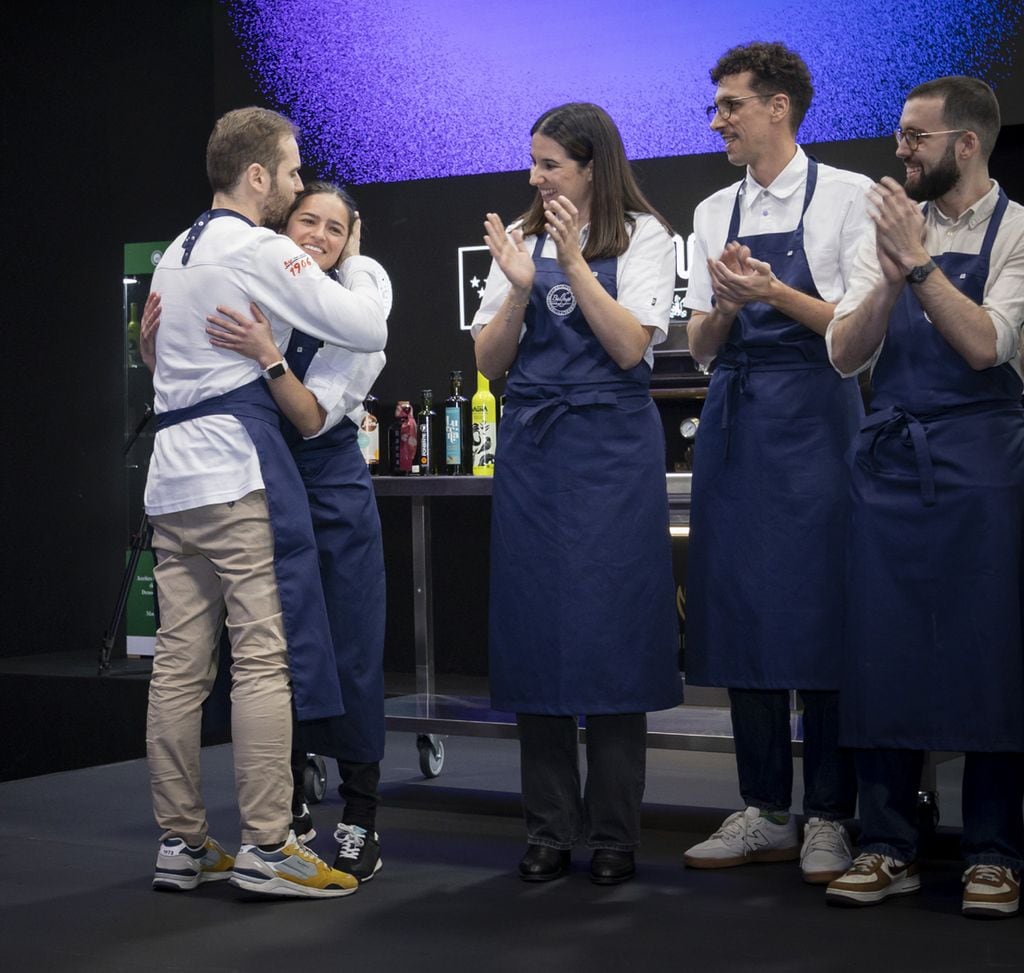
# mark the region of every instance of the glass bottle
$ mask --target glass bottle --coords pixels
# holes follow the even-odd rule
[[[437,414],[433,408],[433,394],[431,389],[423,389],[422,394],[422,403],[417,415],[417,430],[419,447],[417,461],[413,468],[412,472],[422,475],[437,475],[439,468],[438,456],[439,448],[439,443],[437,435]]]
[[[470,421],[470,402],[462,393],[462,370],[453,370],[450,374],[450,393],[445,402],[445,472],[449,475],[468,475],[471,470],[472,459]]]
[[[364,414],[361,420],[357,439],[365,462],[371,474],[376,474],[379,469],[380,447],[380,437],[378,413],[379,404],[376,396],[369,393],[363,403]]]
[[[494,460],[497,441],[497,421],[495,396],[490,392],[488,379],[477,371],[477,390],[472,397],[472,440],[473,446],[472,473],[476,476],[493,476]]]
[[[405,399],[397,403],[394,419],[389,428],[389,464],[391,474],[397,476],[404,475],[411,472],[417,458],[417,443],[416,422],[411,403]]]

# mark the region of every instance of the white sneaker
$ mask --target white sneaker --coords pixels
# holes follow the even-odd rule
[[[223,849],[218,842],[208,836],[202,845],[191,849],[182,838],[173,838],[162,841],[159,847],[152,887],[162,891],[183,891],[195,889],[201,883],[230,879],[235,859]]]
[[[796,860],[800,853],[796,824],[791,814],[786,824],[777,824],[765,817],[757,807],[748,807],[727,817],[720,828],[707,840],[688,849],[684,855],[684,861],[688,867],[706,869],[732,867],[752,862],[775,862]]]
[[[803,844],[800,855],[800,865],[805,881],[812,884],[826,884],[842,876],[852,865],[852,853],[850,841],[845,827],[837,821],[811,817],[805,823]]]
[[[1020,873],[1007,867],[981,864],[968,867],[963,876],[964,890],[962,904],[962,914],[969,917],[988,918],[1001,918],[1015,915],[1019,911],[1020,889]]]
[[[830,883],[826,891],[827,902],[832,905],[851,906],[865,906],[880,903],[889,897],[914,893],[920,890],[920,879],[916,862],[905,863],[897,859],[875,853],[863,853],[857,857],[844,875]]]

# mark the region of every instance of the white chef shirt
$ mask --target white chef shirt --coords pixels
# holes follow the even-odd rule
[[[385,352],[360,353],[332,344],[324,344],[313,357],[303,382],[327,414],[323,426],[312,438],[322,435],[335,426],[347,415],[358,427],[364,413],[363,403],[386,363]],[[377,261],[362,256],[362,267],[372,272],[376,283],[380,302],[386,317],[390,311],[392,300],[392,289],[390,279],[385,270]],[[355,258],[348,258],[339,269],[339,279],[344,286],[350,275],[350,265]]]
[[[654,327],[655,331],[644,356],[649,365],[653,363],[652,346],[666,340],[675,282],[675,244],[673,239],[652,214],[632,213],[636,220],[627,250],[617,258],[616,280],[617,292],[616,301],[637,318],[642,326]],[[510,284],[496,262],[492,261],[480,308],[472,321],[471,332],[474,338],[496,316],[510,289]],[[540,252],[542,257],[557,258],[557,247],[549,236]],[[532,256],[537,236],[527,236],[523,242]],[[585,244],[588,224],[581,229],[581,246]]]
[[[154,275],[153,290],[161,295],[161,325],[156,337],[155,406],[157,414],[191,405],[249,383],[260,375],[257,363],[209,344],[206,319],[219,305],[248,313],[252,301],[268,316],[277,345],[284,348],[293,328],[354,351],[369,353],[381,351],[386,340],[386,322],[373,273],[355,257],[346,287],[341,287],[319,270],[312,258],[286,237],[227,215],[211,221],[197,241],[187,265],[182,264],[184,232],[169,246]],[[156,515],[234,500],[264,486],[256,451],[242,424],[232,416],[218,415],[187,420],[157,432],[144,496],[147,513]]]
[[[1004,214],[993,244],[982,306],[988,313],[996,332],[996,364],[1009,362],[1022,374],[1020,343],[1024,321],[1024,207],[1011,200]],[[930,255],[937,256],[949,252],[975,254],[980,252],[999,194],[998,184],[993,181],[991,189],[973,205],[955,218],[948,217],[933,203],[928,206],[925,224],[925,247]],[[874,226],[872,222],[857,254],[849,289],[836,308],[833,322],[851,313],[866,297],[882,277],[876,251]],[[874,366],[885,338],[873,355],[858,371]],[[833,324],[829,324],[826,340],[830,355]]]
[[[745,178],[713,194],[698,205],[694,215],[694,243],[688,287],[682,304],[694,311],[708,313],[712,310],[712,287],[707,265],[707,257],[718,258],[726,246],[731,217],[737,194],[741,186],[739,235],[746,236],[793,231],[799,225],[804,201],[809,158],[798,145],[794,157],[768,187],[760,186],[748,169]],[[867,176],[819,163],[814,194],[804,218],[804,248],[812,278],[822,300],[833,303],[842,297],[847,287],[860,241],[869,223],[866,207],[867,192],[873,183]]]

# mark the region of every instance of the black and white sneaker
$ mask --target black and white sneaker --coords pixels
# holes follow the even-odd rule
[[[292,810],[293,815],[291,829],[299,842],[308,842],[315,838],[317,833],[314,826],[312,816],[306,803],[294,803]]]
[[[336,870],[349,873],[359,879],[360,883],[369,881],[383,865],[380,853],[379,835],[375,832],[371,835],[362,826],[339,823],[336,828],[334,836],[340,845],[333,865]]]

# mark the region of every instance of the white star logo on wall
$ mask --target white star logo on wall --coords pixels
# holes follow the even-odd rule
[[[490,265],[490,254],[486,246],[458,247],[459,298],[460,314],[460,330],[469,330],[486,288],[486,280]]]

